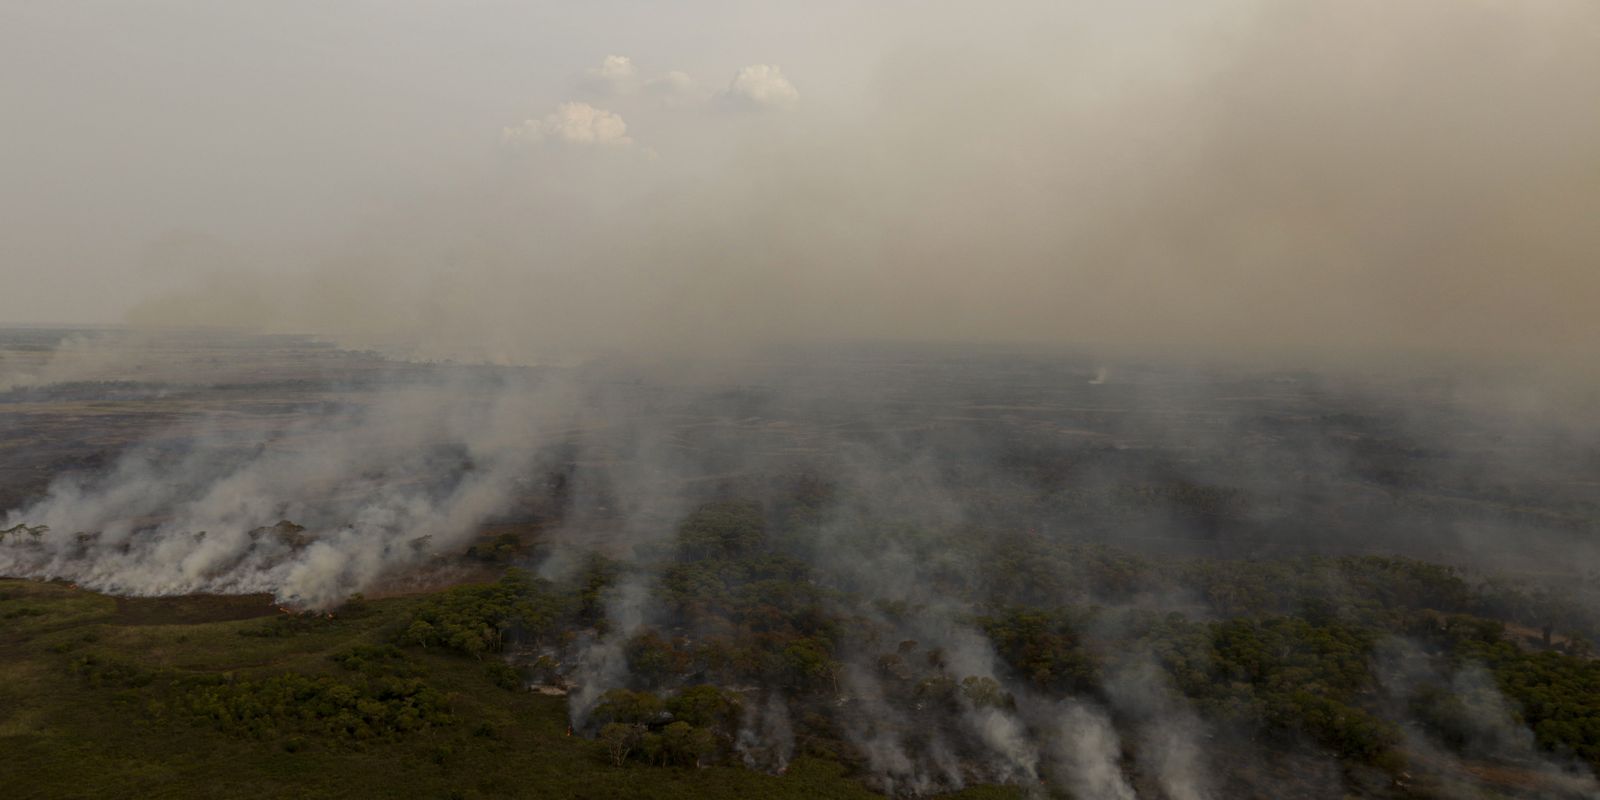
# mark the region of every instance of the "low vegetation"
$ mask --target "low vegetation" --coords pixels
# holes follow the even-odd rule
[[[920,611],[911,600],[864,601],[849,580],[821,574],[801,552],[814,519],[804,511],[720,502],[688,516],[671,545],[626,567],[597,557],[558,583],[508,567],[499,579],[416,596],[352,601],[330,614],[292,614],[261,607],[264,618],[239,619],[242,605],[218,601],[216,620],[198,618],[204,602],[120,608],[118,602],[60,584],[0,581],[0,746],[0,783],[40,797],[237,796],[857,797],[877,787],[854,731],[864,724],[914,740],[964,714],[1014,714],[1068,699],[1116,708],[1118,681],[1137,673],[1155,700],[1191,710],[1219,738],[1211,754],[1226,785],[1229,746],[1282,755],[1324,753],[1349,775],[1398,798],[1442,797],[1451,777],[1416,748],[1425,741],[1466,765],[1532,759],[1600,768],[1600,661],[1593,658],[1594,621],[1532,590],[1409,559],[1361,557],[1264,561],[1151,558],[1033,535],[915,534],[885,524],[858,537],[928,546],[926,579],[961,609],[950,621],[982,638],[997,659],[995,674],[967,674],[953,654],[901,634]],[[595,641],[615,641],[624,668],[574,723],[567,711],[576,653]],[[659,622],[616,636],[606,612],[626,585],[645,586]],[[1485,713],[1526,734],[1525,750],[1485,746]],[[783,718],[783,753],[763,752],[751,734],[763,713]],[[1017,796],[1024,787],[968,784],[967,796]],[[940,558],[970,559],[977,572],[941,574]],[[944,744],[958,761],[979,747],[953,737]],[[1409,654],[1405,681],[1394,677],[1397,647]],[[1515,787],[1489,782],[1484,796],[1517,796]],[[863,663],[879,697],[863,702]],[[1067,791],[1046,766],[1040,775],[1058,796]],[[1137,763],[1140,745],[1129,739],[1120,757]]]

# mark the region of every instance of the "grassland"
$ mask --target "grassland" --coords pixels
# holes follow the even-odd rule
[[[854,798],[874,796],[835,763],[802,757],[781,777],[731,766],[684,768],[610,764],[601,744],[567,734],[564,698],[498,688],[480,662],[459,656],[408,650],[404,657],[408,673],[442,695],[446,713],[436,724],[400,734],[336,735],[279,730],[265,734],[219,724],[192,709],[196,687],[253,685],[272,676],[294,674],[342,683],[353,679],[332,657],[361,644],[380,644],[417,599],[401,597],[370,601],[360,614],[282,626],[264,599],[118,600],[61,584],[0,580],[0,783],[7,798],[314,798],[379,797],[440,798],[507,797],[574,798]],[[971,798],[1012,796],[1007,790],[978,788],[959,796]]]

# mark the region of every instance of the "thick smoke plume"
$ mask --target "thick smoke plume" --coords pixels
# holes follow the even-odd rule
[[[398,390],[384,394],[376,405],[325,418],[295,419],[267,431],[231,431],[225,420],[200,420],[125,453],[103,474],[68,473],[55,481],[41,500],[5,515],[3,529],[22,523],[39,532],[29,540],[0,549],[0,570],[7,574],[68,578],[96,589],[134,594],[233,593],[267,592],[296,605],[320,607],[338,602],[400,567],[420,565],[437,553],[459,548],[483,521],[504,510],[531,473],[553,426],[572,423],[548,414],[561,390],[550,388],[470,392],[460,385]]]
[[[1076,795],[1109,800],[1134,800],[1136,795],[1120,768],[1121,749],[1119,737],[1103,711],[1073,702],[1063,709],[1058,740],[1058,757]]]
[[[583,730],[607,690],[636,685],[625,648],[642,631],[676,622],[654,601],[681,519],[704,504],[746,491],[766,518],[781,517],[774,483],[826,475],[805,541],[768,544],[803,565],[826,610],[875,635],[813,678],[877,789],[920,795],[992,781],[1126,800],[1150,787],[1173,800],[1223,798],[1207,725],[1140,652],[1119,660],[1091,697],[1042,698],[999,654],[977,615],[1009,604],[1113,606],[1119,613],[1228,605],[1166,585],[1103,597],[1087,587],[1028,597],[1030,575],[1079,575],[1080,564],[1021,558],[985,578],[993,529],[1020,549],[1080,534],[1138,547],[1274,554],[1409,549],[1471,565],[1583,564],[1597,552],[1583,525],[1592,502],[1595,301],[1600,298],[1600,6],[1588,1],[1018,3],[978,16],[967,3],[820,5],[828,47],[808,39],[795,11],[742,11],[726,47],[659,46],[717,16],[698,6],[645,39],[563,47],[560,24],[540,48],[498,38],[511,24],[437,34],[425,10],[395,11],[418,78],[374,83],[336,57],[331,73],[269,48],[285,69],[176,80],[165,62],[135,59],[104,87],[43,99],[27,85],[0,165],[21,176],[0,194],[1,263],[0,319],[87,316],[149,328],[208,325],[319,335],[398,358],[378,391],[333,390],[309,413],[185,415],[101,469],[72,470],[0,518],[0,574],[65,579],[118,594],[263,593],[313,609],[450,562],[490,523],[528,497],[560,494],[560,512],[525,565],[544,578],[568,578],[598,553],[617,565],[599,622],[569,648],[570,719]],[[133,359],[160,331],[107,344],[91,336],[0,366],[7,400],[88,382],[223,384],[223,355],[184,368]],[[1593,779],[1545,757],[1482,669],[1432,666],[1383,687],[1403,707],[1427,680],[1463,696],[1468,752],[1511,754],[1584,791]],[[41,5],[0,26],[0,83],[110,71],[110,56],[47,52],[27,32],[84,26]],[[735,747],[748,766],[782,772],[800,749],[788,695],[765,685],[745,693]],[[366,43],[338,27],[315,30],[326,51],[363,66]],[[300,30],[303,11],[283,8],[239,28]],[[944,342],[1037,345],[1008,362]],[[262,42],[225,39],[214,47],[253,65]],[[1297,371],[1230,372],[1253,357]],[[1344,529],[1315,527],[1331,507],[1355,521]],[[148,38],[171,18],[127,21]],[[171,112],[216,106],[208,124]],[[810,345],[826,368],[777,345]],[[1116,525],[1074,530],[1089,511]],[[1480,495],[1500,502],[1491,515],[1463,500]],[[1418,753],[1444,747],[1408,728]],[[885,355],[860,341],[912,343]],[[267,384],[256,364],[232,377]]]

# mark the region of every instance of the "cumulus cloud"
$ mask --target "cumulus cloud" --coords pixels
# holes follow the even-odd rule
[[[697,106],[707,101],[710,95],[686,72],[674,70],[646,78],[630,57],[621,55],[607,55],[601,64],[586,70],[580,86],[586,91],[599,96],[616,98],[642,95],[668,108],[681,108]]]
[[[721,98],[731,107],[754,110],[790,108],[798,101],[799,93],[776,65],[756,64],[739,69]]]
[[[673,70],[647,77],[627,55],[607,55],[600,65],[586,69],[580,84],[582,90],[594,96],[616,98],[644,98],[663,108],[683,109],[702,106],[713,96],[713,92],[704,89],[686,72]]]
[[[705,100],[706,94],[691,76],[681,71],[671,71],[650,79],[644,85],[644,93],[657,100],[664,106],[675,108],[695,105]]]
[[[630,94],[638,87],[638,73],[631,59],[627,56],[615,55],[607,55],[599,66],[590,68],[586,71],[584,83],[585,88],[603,95],[614,96]]]
[[[505,128],[502,137],[508,143],[526,142],[535,144],[551,141],[563,144],[586,146],[630,146],[634,141],[626,134],[627,124],[618,114],[580,102],[561,103],[555,111],[537,120],[529,119],[517,126]]]

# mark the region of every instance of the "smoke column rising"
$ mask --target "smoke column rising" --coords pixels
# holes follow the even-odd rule
[[[827,4],[731,11],[696,2],[648,12],[649,38],[608,27],[609,10],[495,10],[449,25],[419,3],[372,20],[301,8],[241,9],[188,2],[96,20],[86,7],[14,6],[0,27],[0,81],[15,123],[0,163],[15,179],[0,194],[0,275],[0,316],[309,331],[410,356],[525,365],[575,364],[601,356],[695,376],[719,374],[721,358],[792,340],[1025,341],[1207,357],[1268,356],[1301,365],[1443,354],[1472,363],[1521,362],[1537,398],[1553,383],[1592,380],[1600,254],[1600,7],[1591,2],[1011,2],[980,13],[965,3]],[[33,542],[0,551],[0,573],[64,577],[120,593],[259,592],[318,608],[466,542],[577,429],[611,429],[631,412],[595,403],[589,387],[559,382],[506,387],[442,385],[384,393],[369,409],[286,425],[253,443],[220,426],[192,432],[187,452],[136,447],[103,474],[66,476],[3,523],[49,527]],[[897,516],[947,529],[970,518],[929,453],[892,439],[878,449],[829,440],[842,481],[862,502],[820,525],[811,564],[831,584],[921,609],[909,619],[874,619],[948,655],[955,674],[1007,681],[964,611],[921,588],[936,564],[910,540],[867,553],[861,520]],[[1048,725],[1005,710],[968,708],[953,730],[916,742],[870,669],[849,663],[841,682],[863,713],[845,731],[887,789],[920,792],[963,785],[957,752],[975,739],[994,777],[1026,782],[1058,770],[1084,797],[1133,798],[1109,712],[1072,701]],[[616,497],[616,541],[659,546],[697,500],[670,437],[650,423],[616,434],[636,449],[594,471],[577,490]],[[648,618],[649,569],[635,563],[607,610],[611,629],[583,647],[572,715],[580,725],[602,690],[627,679],[620,647]],[[1146,733],[1164,791],[1175,797],[1214,797],[1182,743]],[[7,390],[93,376],[118,363],[76,343],[43,368],[0,377]],[[1131,676],[1119,709],[1153,728],[1189,726],[1188,711],[1136,700],[1161,689]],[[793,744],[786,711],[776,700],[745,725],[782,765]],[[560,565],[599,523],[578,514],[556,536]],[[1124,374],[1104,367],[1076,382],[1113,390]],[[762,454],[731,447],[735,469],[764,463]]]

